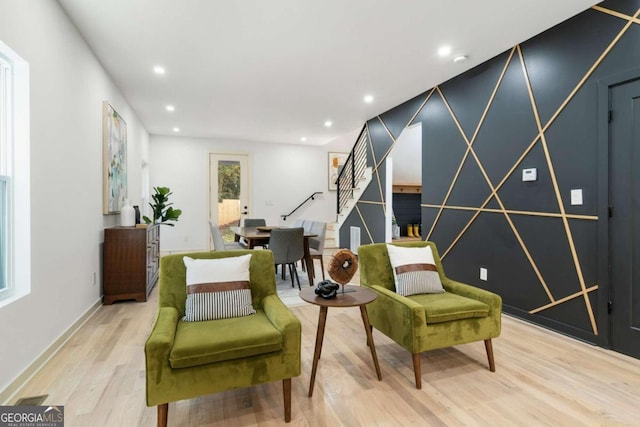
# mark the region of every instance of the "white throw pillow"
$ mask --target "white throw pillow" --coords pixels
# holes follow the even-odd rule
[[[202,321],[245,316],[256,313],[252,305],[250,283],[250,275],[249,270],[251,254],[241,256],[213,259],[194,259],[187,256],[183,257],[186,268],[186,276],[187,296],[184,321]]]
[[[403,247],[387,244],[387,248],[394,276],[395,284],[397,293],[404,296],[427,293],[441,293],[445,292],[439,276],[431,247],[427,246],[423,247]]]

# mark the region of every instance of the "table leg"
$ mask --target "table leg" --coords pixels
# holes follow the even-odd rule
[[[363,322],[367,336],[367,341],[369,345],[371,353],[377,374],[378,380],[382,380],[380,367],[379,366],[377,355],[369,322],[367,310],[365,305],[361,305],[360,309]]]
[[[309,246],[309,238],[304,238],[304,252],[305,264],[308,276],[309,284],[310,286],[314,286],[314,268],[313,259],[311,258]]]
[[[308,397],[312,397],[315,382],[315,378],[317,370],[318,363],[320,356],[322,348],[324,333],[328,308],[326,307],[320,307],[319,318],[318,322],[316,339],[313,362]]]

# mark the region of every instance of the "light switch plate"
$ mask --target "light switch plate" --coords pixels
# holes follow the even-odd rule
[[[582,189],[572,189],[571,192],[571,205],[582,205],[583,203],[583,196]]]
[[[522,174],[522,181],[525,182],[532,181],[536,181],[537,179],[537,169],[535,168],[526,168],[528,169],[523,169]]]
[[[480,268],[480,280],[486,281],[488,280],[487,278],[488,272],[486,268]]]

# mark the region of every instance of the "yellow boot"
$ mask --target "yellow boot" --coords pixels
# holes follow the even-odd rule
[[[420,229],[419,231],[420,224],[414,224],[413,227],[413,233],[414,237],[419,238],[421,238]]]
[[[410,237],[414,237],[413,230],[413,224],[408,224],[407,227],[407,236]]]

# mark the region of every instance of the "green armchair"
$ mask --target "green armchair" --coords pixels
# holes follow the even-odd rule
[[[491,339],[500,336],[502,298],[493,293],[446,278],[435,244],[431,242],[421,241],[419,242],[402,242],[395,245],[406,247],[431,247],[439,276],[446,293],[441,293],[401,296],[395,292],[394,277],[386,245],[382,243],[360,246],[358,252],[360,271],[360,284],[374,290],[377,294],[376,300],[369,304],[367,308],[371,325],[383,333],[412,354],[416,388],[421,389],[421,375],[420,352],[477,341],[484,340],[490,371],[495,372],[495,367]]]
[[[273,257],[270,251],[216,251],[165,256],[160,260],[158,312],[150,335],[145,344],[146,370],[146,392],[147,406],[158,406],[158,426],[167,426],[168,403],[197,396],[282,380],[283,388],[285,422],[291,421],[291,378],[300,375],[301,323],[282,302],[277,295]],[[252,304],[257,313],[249,316],[225,319],[191,322],[181,321],[185,312],[186,292],[186,268],[183,261],[183,256],[208,259],[238,256],[252,253],[249,270]]]

